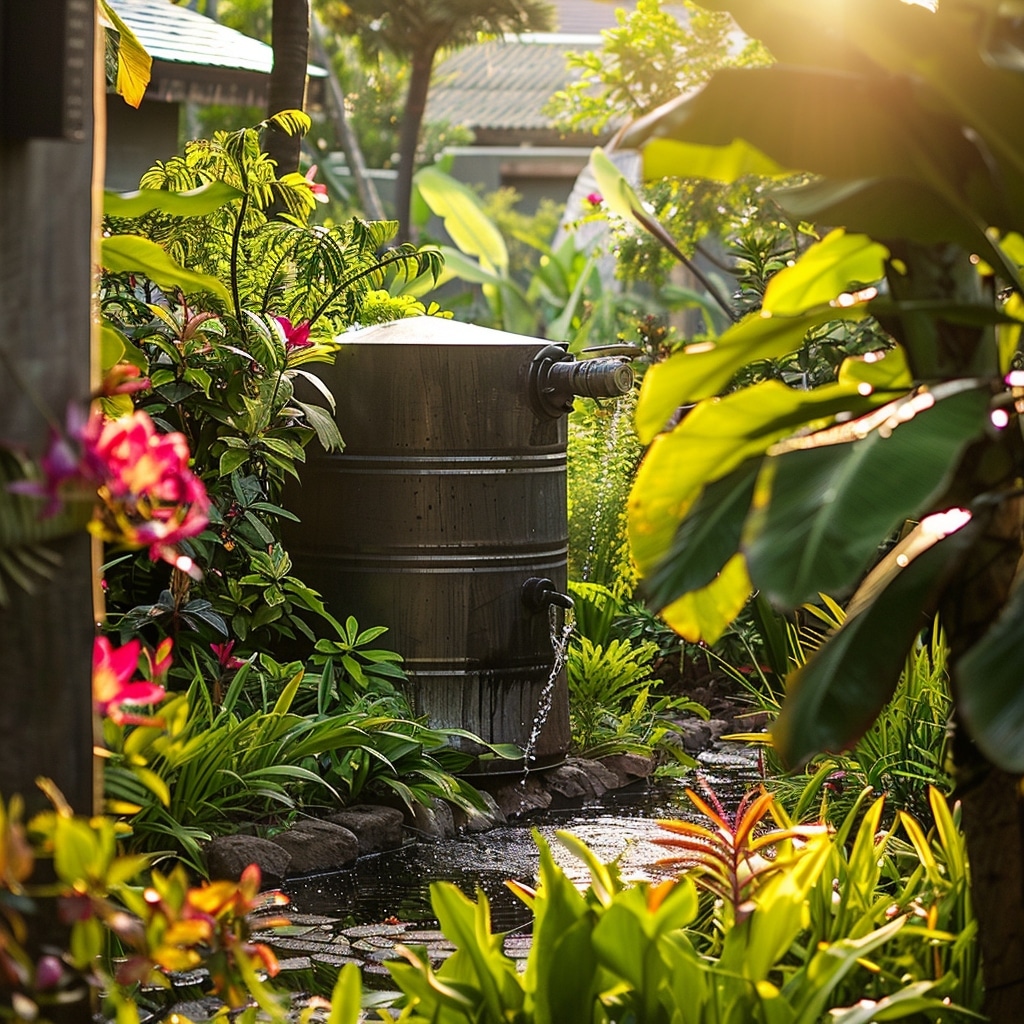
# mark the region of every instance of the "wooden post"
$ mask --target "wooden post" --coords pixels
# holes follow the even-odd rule
[[[93,199],[94,143],[103,136],[95,131],[95,1],[89,0],[0,0],[0,342],[6,359],[0,363],[0,442],[21,445],[37,456],[47,443],[47,415],[62,422],[68,402],[88,398],[91,382]],[[90,815],[94,809],[91,653],[94,627],[91,540],[84,532],[50,544],[63,560],[54,578],[30,596],[14,587],[12,606],[0,610],[0,792],[5,800],[19,791],[31,809],[47,805],[34,783],[37,776],[51,777],[77,812]]]

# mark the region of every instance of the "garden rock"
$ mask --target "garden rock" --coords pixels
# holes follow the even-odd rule
[[[305,818],[271,840],[290,854],[291,858],[288,871],[289,876],[324,873],[350,866],[357,858],[359,851],[359,842],[355,834],[347,828],[329,821]]]
[[[291,859],[289,852],[273,841],[253,836],[239,834],[214,838],[204,846],[204,857],[211,880],[221,880],[238,881],[246,867],[254,863],[259,866],[264,888],[278,887],[286,876]]]
[[[577,762],[566,762],[549,772],[545,780],[546,787],[553,794],[553,803],[569,803],[599,796],[606,791],[604,787]]]
[[[396,808],[373,805],[354,805],[327,816],[326,821],[340,825],[354,833],[358,841],[358,855],[363,856],[402,846],[404,817],[401,811]]]
[[[611,755],[600,760],[603,765],[622,779],[620,786],[628,785],[636,781],[649,777],[653,772],[655,765],[653,758],[630,753]]]
[[[691,755],[696,755],[708,746],[712,737],[711,730],[708,723],[702,720],[694,718],[683,720],[677,723],[675,731],[679,737],[684,750]]]
[[[412,809],[413,822],[412,827],[423,836],[439,839],[453,838],[456,833],[454,818],[450,805],[437,798],[433,798],[429,807],[417,802]]]
[[[515,782],[505,783],[494,790],[492,794],[498,806],[507,818],[514,818],[534,811],[548,808],[552,802],[551,794],[534,774],[524,779],[518,777]]]
[[[730,732],[734,731],[734,723],[723,719],[713,718],[705,723],[709,731],[712,742],[716,742],[724,735]]]
[[[480,794],[487,808],[483,810],[473,808],[465,810],[456,807],[453,812],[457,829],[473,834],[486,831],[506,822],[506,817],[493,795],[481,789]]]
[[[605,793],[621,786],[621,777],[598,760],[582,759],[572,761],[577,765],[589,776],[594,789],[594,796],[601,796]]]

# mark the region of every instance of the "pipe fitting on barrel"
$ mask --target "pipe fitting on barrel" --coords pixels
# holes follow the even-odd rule
[[[548,345],[535,355],[530,367],[530,398],[536,412],[542,416],[557,418],[572,411],[574,397],[609,398],[622,396],[632,388],[634,376],[626,356],[607,356],[577,361],[561,345]]]
[[[531,613],[538,613],[552,606],[556,606],[566,611],[573,609],[573,600],[568,594],[558,591],[551,579],[543,577],[531,577],[524,581],[521,590],[521,596],[522,602]]]

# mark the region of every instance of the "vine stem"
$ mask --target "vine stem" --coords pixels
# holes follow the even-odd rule
[[[243,344],[247,341],[247,334],[242,314],[238,281],[238,268],[242,230],[249,203],[249,195],[247,191],[241,200],[238,216],[233,233],[230,263],[231,283],[231,288],[234,311]]]

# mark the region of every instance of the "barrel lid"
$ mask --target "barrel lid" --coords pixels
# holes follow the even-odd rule
[[[343,345],[354,344],[433,345],[520,346],[534,347],[550,343],[545,340],[484,327],[444,318],[424,315],[354,330],[337,336],[335,340]]]

